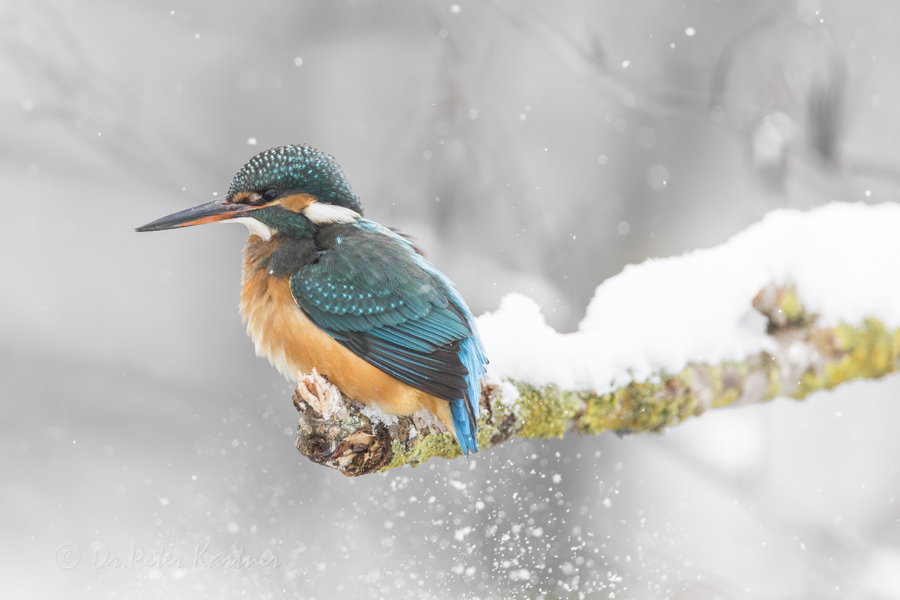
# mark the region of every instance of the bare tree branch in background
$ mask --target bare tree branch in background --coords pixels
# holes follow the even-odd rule
[[[803,182],[836,199],[849,179],[877,179],[893,184],[900,184],[900,171],[884,160],[842,155],[841,146],[845,120],[845,94],[848,81],[846,62],[833,31],[821,20],[814,1],[796,0],[779,4],[773,12],[739,34],[722,50],[707,93],[641,79],[622,69],[610,68],[598,33],[590,31],[588,45],[554,25],[528,5],[498,0],[485,0],[493,8],[518,29],[538,42],[567,69],[599,86],[600,92],[620,96],[624,105],[653,119],[671,117],[711,121],[746,140],[755,171],[772,189],[783,189],[789,164],[798,163],[799,169],[817,171],[830,180],[836,178],[837,188],[817,181]],[[802,180],[809,176],[802,172],[798,175]]]
[[[428,218],[434,230],[448,238],[473,235],[470,216],[484,210],[487,203],[503,217],[496,220],[509,236],[526,228],[538,229],[544,241],[543,246],[525,246],[501,258],[509,267],[520,271],[563,254],[562,245],[563,233],[548,219],[546,204],[528,193],[528,177],[515,153],[510,151],[518,142],[516,136],[495,126],[499,120],[485,94],[492,67],[495,41],[480,23],[451,18],[443,7],[431,6],[425,10],[427,21],[438,34],[433,85],[434,108],[423,131],[419,133],[405,125],[406,136],[415,136],[415,163],[424,155],[426,162],[428,201],[432,206]],[[543,263],[545,271],[553,268]]]
[[[846,77],[845,61],[833,32],[821,22],[813,10],[799,3],[770,15],[743,31],[722,52],[713,75],[711,107],[723,115],[725,124],[747,139],[754,170],[772,189],[783,189],[787,175],[789,155],[814,160],[822,168],[832,170],[838,167],[841,137],[843,130]]]
[[[817,390],[829,389],[852,379],[881,377],[900,368],[900,330],[891,332],[873,318],[862,324],[819,328],[816,316],[807,313],[792,288],[769,286],[756,295],[753,306],[768,318],[768,332],[777,342],[779,351],[751,356],[742,362],[713,365],[693,363],[677,374],[661,373],[649,382],[636,382],[602,395],[590,390],[562,390],[553,386],[538,388],[519,382],[506,381],[502,386],[486,386],[482,393],[478,439],[482,451],[516,437],[533,438],[561,437],[567,433],[587,434],[656,432],[713,408],[751,404],[783,396],[800,399]],[[314,372],[299,383],[292,400],[300,413],[296,446],[310,460],[336,469],[351,477],[409,464],[415,466],[437,456],[452,459],[460,454],[453,436],[428,416],[393,417],[367,408],[346,397],[324,378]]]
[[[181,132],[165,123],[151,122],[146,116],[152,109],[137,90],[132,89],[102,71],[88,54],[57,6],[47,2],[36,2],[0,17],[0,52],[14,58],[12,63],[32,96],[23,103],[23,117],[5,125],[5,139],[0,139],[0,150],[20,156],[29,145],[37,143],[38,147],[28,149],[35,154],[45,154],[49,150],[41,138],[35,139],[31,127],[38,122],[52,122],[74,138],[98,147],[111,160],[138,175],[158,181],[165,173],[179,173],[180,157],[172,155],[170,148],[177,147],[188,156],[201,162],[209,162]]]
[[[592,30],[588,34],[589,42],[582,43],[569,33],[558,28],[526,4],[507,2],[503,0],[487,0],[487,4],[504,16],[511,24],[543,46],[568,69],[580,76],[589,80],[603,92],[619,96],[625,106],[639,110],[653,118],[672,116],[695,118],[706,118],[708,102],[705,94],[631,76],[620,70],[610,69],[600,34]]]

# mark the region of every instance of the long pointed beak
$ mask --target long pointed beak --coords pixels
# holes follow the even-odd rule
[[[228,203],[223,200],[215,200],[185,210],[174,213],[151,222],[135,229],[136,232],[156,231],[202,224],[220,221],[245,216],[257,208],[243,204]]]

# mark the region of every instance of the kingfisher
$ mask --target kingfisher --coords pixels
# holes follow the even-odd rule
[[[240,311],[258,355],[264,356],[285,375],[296,380],[315,369],[348,396],[364,404],[376,404],[389,414],[408,415],[427,409],[454,435],[464,455],[479,451],[476,437],[482,381],[488,361],[471,312],[452,282],[425,259],[408,238],[364,217],[360,202],[334,158],[304,144],[271,148],[251,158],[236,174],[225,197],[154,220],[135,231],[156,231],[223,221],[244,223],[250,234],[243,251]]]

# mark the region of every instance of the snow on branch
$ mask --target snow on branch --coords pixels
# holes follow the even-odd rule
[[[721,246],[629,267],[599,286],[577,333],[560,334],[546,324],[535,302],[516,293],[505,298],[498,310],[477,319],[491,361],[489,379],[482,392],[478,441],[483,451],[513,437],[540,438],[561,437],[566,433],[595,434],[609,430],[621,433],[654,432],[715,407],[755,403],[781,396],[796,398],[858,378],[878,378],[900,367],[900,206],[834,203],[809,212],[778,210]],[[399,418],[349,400],[315,372],[301,381],[292,397],[300,415],[296,446],[307,458],[354,476],[408,464],[417,465],[434,456],[451,458],[460,454],[452,436],[427,414]]]

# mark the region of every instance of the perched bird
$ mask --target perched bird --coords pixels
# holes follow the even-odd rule
[[[266,356],[283,374],[296,379],[316,368],[345,394],[365,404],[375,403],[390,414],[407,415],[427,408],[454,434],[464,454],[478,450],[476,435],[481,383],[487,361],[471,312],[451,281],[420,255],[406,238],[362,216],[362,206],[333,158],[303,144],[272,148],[253,157],[235,176],[226,197],[166,216],[143,226],[136,231],[155,231],[226,220],[246,224],[250,235],[244,249],[240,310],[258,354]]]

